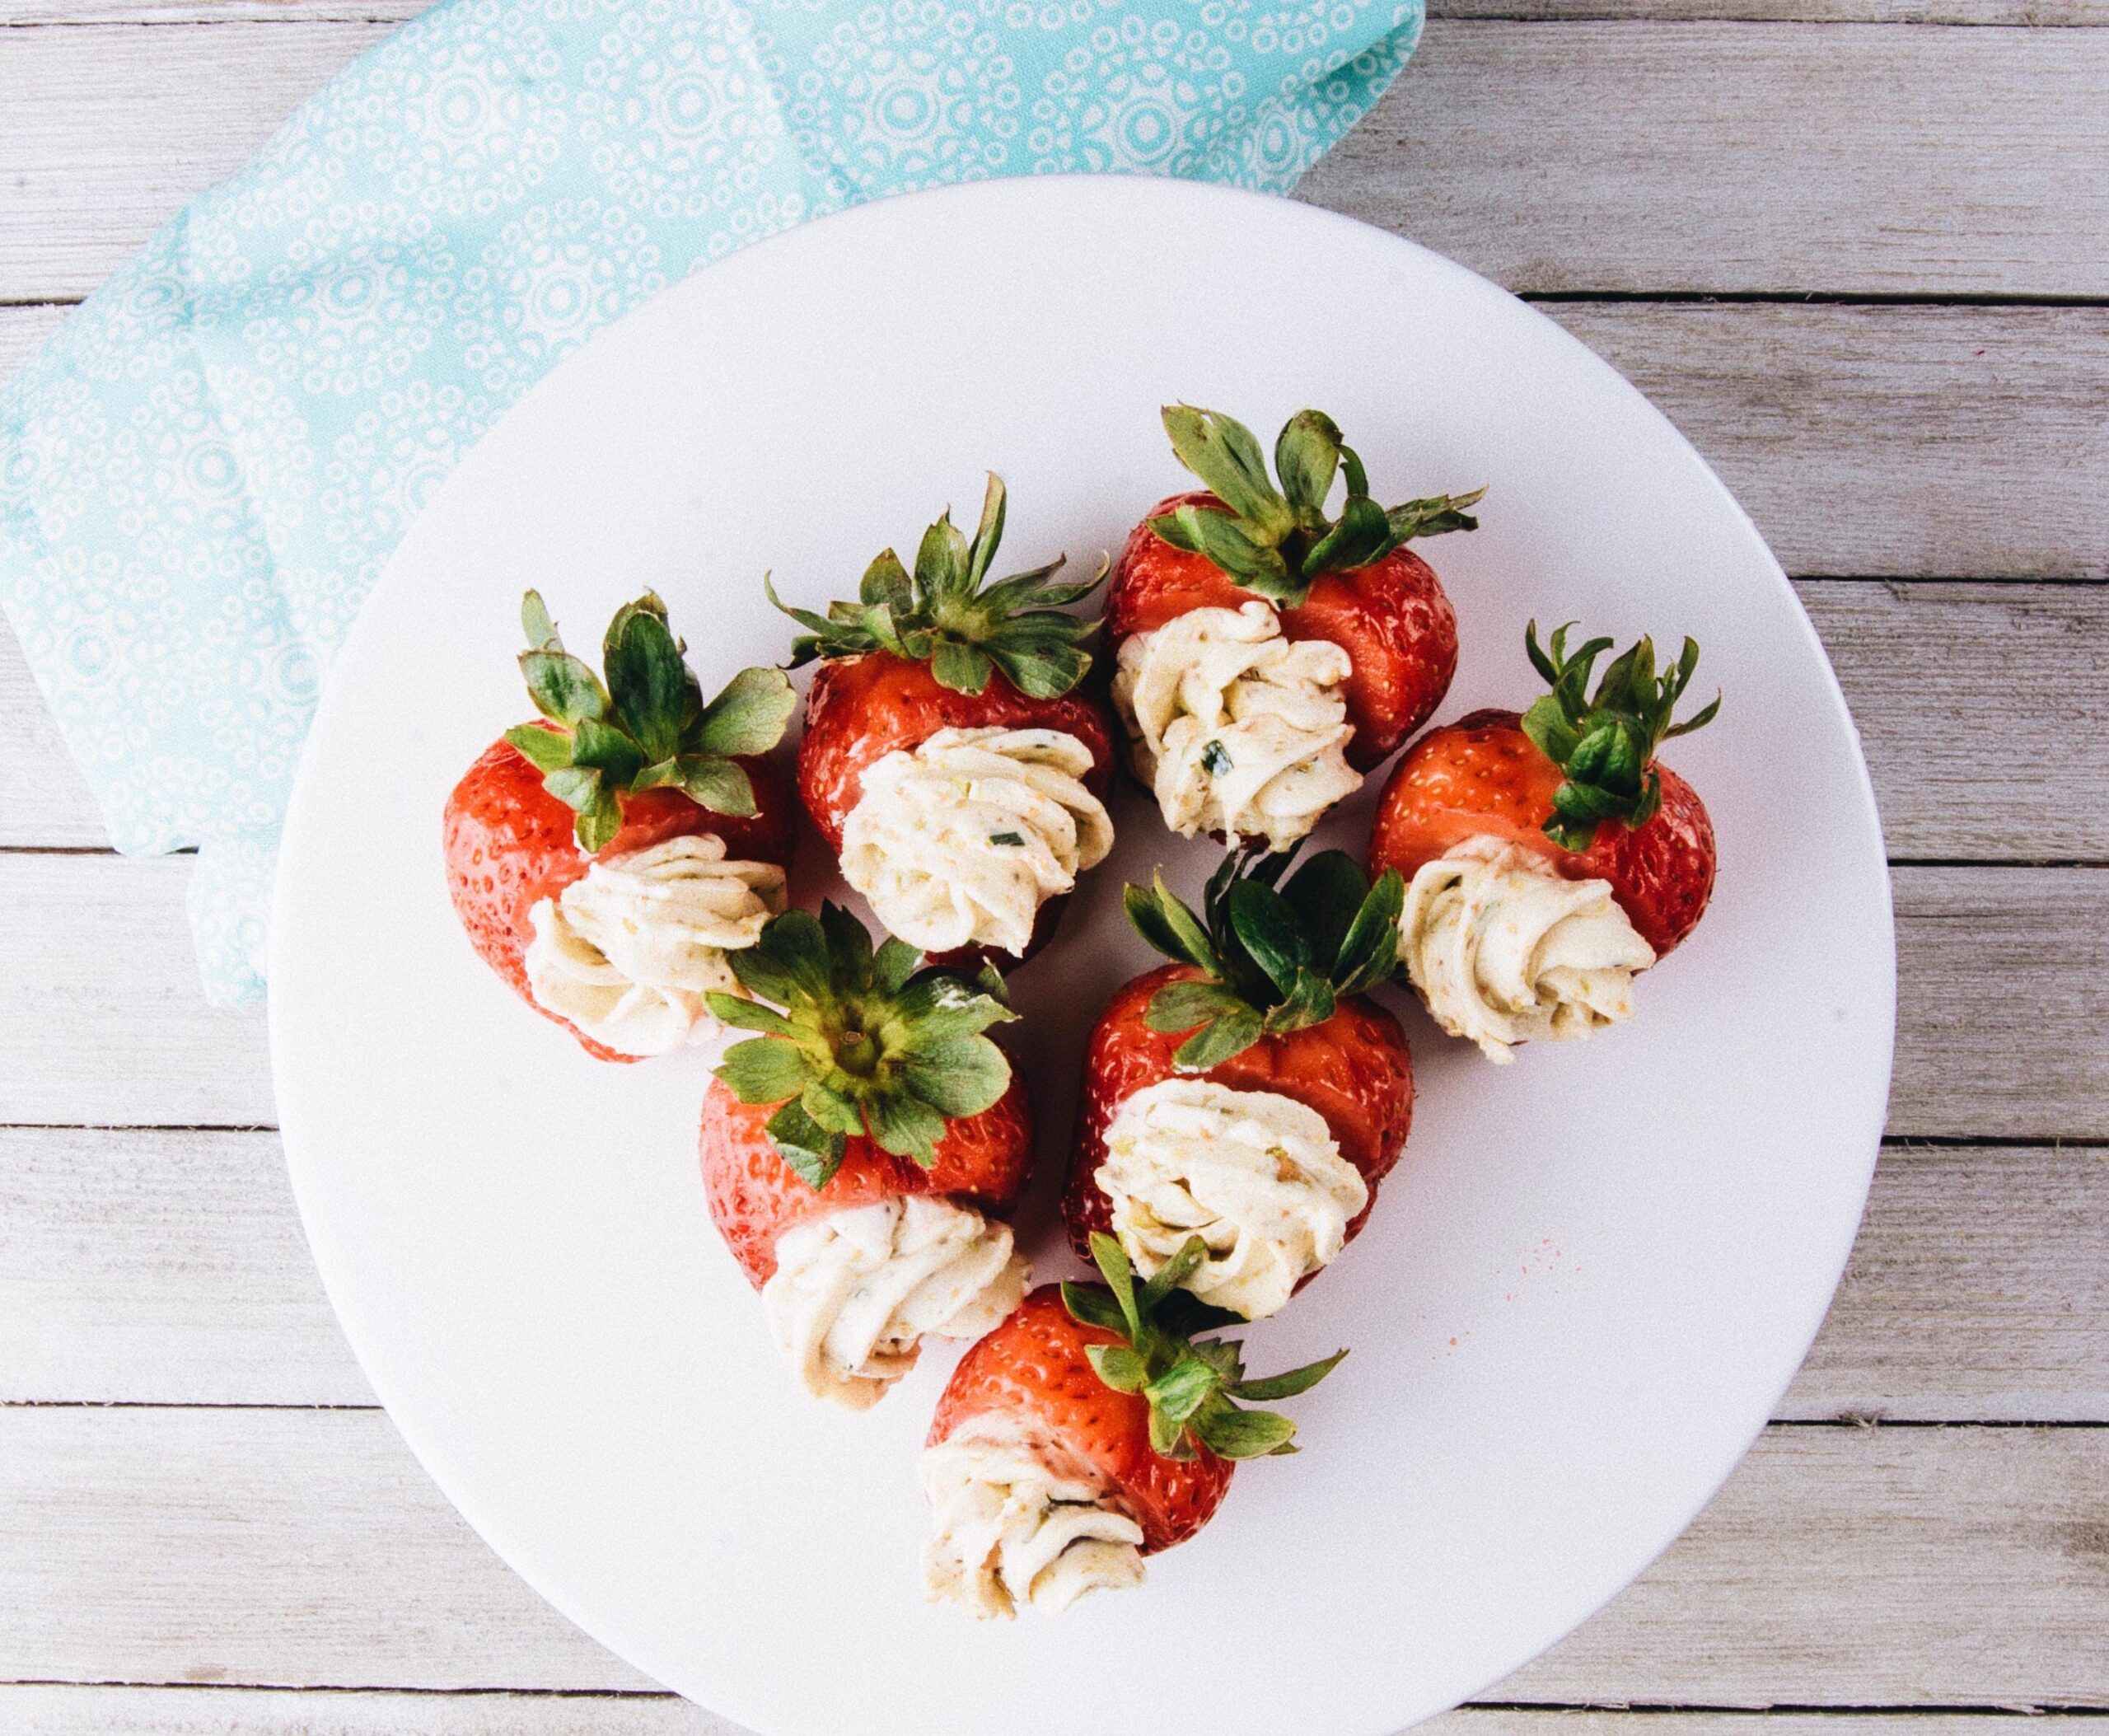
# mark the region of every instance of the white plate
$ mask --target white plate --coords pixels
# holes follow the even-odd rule
[[[1892,929],[1878,821],[1854,729],[1811,626],[1756,532],[1706,466],[1640,395],[1551,323],[1461,268],[1375,230],[1297,204],[1162,180],[1008,180],[873,204],[773,239],[668,291],[555,371],[462,464],[395,556],[339,658],[305,756],[278,875],[270,1027],[285,1148],[316,1261],[357,1354],[405,1439],[473,1525],[548,1598],[620,1654],[685,1695],[766,1733],[1060,1735],[1157,1732],[1188,1693],[1213,1734],[1387,1732],[1483,1688],[1570,1630],[1686,1526],[1759,1430],[1817,1329],[1853,1238],[1883,1120],[1894,1011]],[[1387,499],[1491,483],[1481,531],[1428,546],[1461,615],[1463,663],[1443,714],[1531,697],[1525,620],[1701,640],[1704,694],[1726,690],[1720,721],[1668,756],[1705,794],[1720,834],[1719,887],[1694,938],[1639,986],[1636,1022],[1588,1045],[1537,1046],[1499,1070],[1410,1014],[1419,1090],[1413,1139],[1364,1236],[1285,1316],[1248,1334],[1263,1369],[1354,1345],[1341,1372],[1296,1405],[1305,1453],[1248,1466],[1204,1536],[1152,1563],[1144,1589],[988,1627],[921,1601],[916,1453],[952,1355],[938,1354],[872,1414],[839,1415],[794,1392],[751,1291],[708,1220],[693,1149],[708,1055],[609,1068],[526,1009],[475,958],[451,915],[438,846],[444,797],[481,747],[527,711],[513,664],[520,592],[538,585],[578,647],[644,586],[664,594],[707,685],[787,649],[760,575],[808,604],[847,593],[879,547],[906,547],[947,501],[970,520],[989,466],[1011,484],[1010,564],[1110,548],[1156,497],[1181,484],[1155,413],[1176,398],[1229,409],[1265,434],[1307,403],[1336,416]],[[1062,1164],[1083,1036],[1109,991],[1149,959],[1120,919],[1119,887],[1162,859],[1190,891],[1212,863],[1129,792],[1115,811],[1121,844],[1071,910],[1060,945],[1017,979],[1045,1172]],[[1032,1208],[1042,1276],[1068,1270],[1046,1212],[1047,1173]],[[1367,798],[1336,832],[1360,844]]]

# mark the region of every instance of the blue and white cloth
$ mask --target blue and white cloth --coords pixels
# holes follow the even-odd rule
[[[423,503],[482,432],[563,354],[662,287],[758,238],[866,199],[967,179],[1043,172],[1154,173],[1284,192],[1375,101],[1415,45],[1421,0],[449,0],[379,45],[307,104],[246,171],[194,202],[0,392],[0,600],[123,852],[200,851],[189,903],[208,995],[223,1003],[260,994],[269,875],[294,769],[323,678],[370,585]]]

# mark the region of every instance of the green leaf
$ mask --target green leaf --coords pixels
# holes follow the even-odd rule
[[[572,758],[576,765],[599,770],[607,787],[616,789],[627,788],[630,780],[646,762],[635,742],[621,730],[609,724],[591,719],[582,719],[574,728],[572,742]]]
[[[933,648],[930,661],[932,674],[941,687],[970,695],[978,695],[984,690],[994,668],[990,656],[978,648],[950,638],[938,639]]]
[[[734,817],[748,817],[756,812],[757,806],[751,779],[746,770],[730,760],[706,756],[683,754],[677,761],[681,788],[692,801],[713,812]]]
[[[893,1155],[909,1158],[926,1169],[934,1164],[936,1143],[944,1136],[947,1121],[942,1113],[916,1097],[903,1093],[875,1093],[865,1100],[865,1116],[872,1139],[884,1149]]]
[[[1170,983],[1155,992],[1146,1011],[1145,1022],[1149,1029],[1166,1035],[1190,1032],[1203,1023],[1235,1011],[1246,1005],[1234,991],[1214,981],[1188,981]]]
[[[1141,1355],[1129,1345],[1095,1344],[1086,1346],[1086,1355],[1103,1383],[1115,1392],[1133,1393],[1143,1388],[1148,1378],[1147,1365]],[[1113,1311],[1117,1320],[1117,1308]]]
[[[1280,1453],[1288,1448],[1297,1430],[1292,1420],[1273,1412],[1246,1411],[1227,1406],[1196,1422],[1195,1431],[1206,1447],[1221,1458],[1238,1461]]]
[[[1124,908],[1132,924],[1150,945],[1169,957],[1194,965],[1213,976],[1220,973],[1218,953],[1200,920],[1166,887],[1160,872],[1153,875],[1152,887],[1147,890],[1129,885],[1124,888]]]
[[[572,743],[568,734],[534,724],[521,724],[507,731],[505,739],[540,770],[547,772],[566,769],[573,764]]]
[[[1217,1371],[1204,1359],[1189,1352],[1180,1356],[1168,1369],[1151,1381],[1143,1391],[1154,1410],[1160,1411],[1171,1422],[1183,1425],[1219,1388]]]
[[[620,802],[615,792],[603,782],[589,805],[579,812],[575,825],[575,834],[580,847],[588,854],[597,854],[612,842],[622,826],[622,815]]]
[[[601,793],[601,773],[596,769],[567,766],[548,773],[544,779],[544,788],[559,801],[582,813],[596,803]]]
[[[950,1118],[979,1115],[993,1107],[1010,1087],[1011,1068],[1002,1050],[984,1036],[954,1039],[910,1050],[900,1072],[903,1082],[915,1096]]]
[[[1405,503],[1388,510],[1387,517],[1391,540],[1395,545],[1419,537],[1476,530],[1479,521],[1466,510],[1478,503],[1488,492],[1486,485],[1464,494],[1452,496],[1438,496]]]
[[[774,1036],[760,1036],[734,1045],[726,1053],[722,1064],[713,1071],[743,1103],[755,1106],[779,1103],[799,1096],[810,1079],[809,1059],[790,1041]]]
[[[797,696],[784,671],[773,667],[753,667],[740,670],[703,711],[680,742],[683,753],[729,757],[760,756],[778,746],[797,703]]]
[[[1001,478],[992,471],[988,475],[980,520],[970,545],[966,577],[961,589],[963,593],[970,597],[980,589],[1002,536],[1006,510],[1006,490]]]
[[[1263,1015],[1244,1005],[1237,1009],[1218,1018],[1189,1038],[1173,1055],[1174,1065],[1180,1072],[1204,1073],[1247,1049],[1263,1035]]]
[[[1232,515],[1190,502],[1150,521],[1153,530],[1172,545],[1200,554],[1243,587],[1288,604],[1300,602],[1307,587],[1291,572],[1277,547],[1255,540]]]
[[[742,985],[755,996],[787,1008],[822,1001],[829,995],[830,968],[825,938],[819,920],[807,911],[793,910],[769,919],[754,945],[729,952],[726,958]]]
[[[1151,1276],[1139,1294],[1139,1307],[1146,1316],[1156,1309],[1171,1292],[1181,1287],[1205,1262],[1209,1251],[1201,1235],[1190,1235],[1171,1257]]]
[[[1269,1032],[1286,1032],[1321,1024],[1333,1016],[1338,1002],[1330,980],[1314,969],[1300,969],[1280,1001],[1263,1016],[1263,1030]]]
[[[756,1032],[769,1036],[795,1037],[797,1030],[779,1011],[746,997],[713,990],[705,995],[708,1009],[722,1022],[732,1027]]]
[[[537,591],[530,589],[522,595],[521,622],[524,634],[531,650],[556,653],[563,650],[560,638],[542,598]]]
[[[836,1070],[835,1079],[811,1076],[799,1097],[799,1107],[824,1130],[852,1137],[861,1135],[867,1130],[860,1088],[862,1083]]]
[[[870,986],[874,955],[868,929],[852,912],[830,901],[823,901],[818,919],[825,944],[830,984],[838,995],[854,994]]]
[[[952,524],[948,512],[926,529],[918,549],[914,582],[919,600],[925,607],[940,597],[956,597],[967,591],[970,572],[970,552],[967,540]]]
[[[1283,493],[1306,529],[1324,522],[1326,503],[1340,463],[1341,433],[1329,416],[1306,409],[1290,419],[1277,439],[1274,461]]]
[[[1138,1305],[1132,1268],[1124,1248],[1114,1238],[1102,1232],[1092,1233],[1088,1242],[1092,1257],[1120,1311],[1130,1341],[1140,1344],[1144,1325]]]
[[[1226,1388],[1232,1397],[1264,1403],[1293,1397],[1316,1385],[1349,1354],[1344,1348],[1326,1358],[1275,1376],[1239,1382]]]
[[[1295,527],[1294,514],[1268,475],[1265,460],[1256,438],[1243,423],[1220,413],[1183,405],[1164,407],[1162,419],[1178,461],[1270,545],[1279,542]]]
[[[1372,564],[1396,545],[1384,510],[1364,494],[1349,497],[1339,522],[1311,548],[1300,569],[1307,579],[1323,572],[1351,570]]]
[[[657,598],[647,592],[646,597],[620,611],[610,626],[603,653],[606,681],[616,715],[643,753],[642,763],[654,763],[673,756],[677,748],[687,670]]]
[[[896,615],[906,615],[914,607],[911,580],[893,549],[888,547],[869,564],[859,583],[859,598],[864,604],[883,607]]]
[[[890,996],[898,994],[910,979],[921,957],[917,949],[891,935],[879,948],[873,960],[873,985],[880,994]]]
[[[847,1147],[844,1137],[822,1129],[795,1102],[787,1103],[770,1117],[765,1128],[781,1158],[797,1176],[816,1191],[824,1188],[839,1169]]]
[[[598,679],[585,663],[565,653],[538,651],[522,653],[519,660],[531,699],[543,715],[569,729],[586,719],[598,721],[606,717],[608,699]]]
[[[990,643],[986,654],[1021,692],[1035,700],[1056,699],[1069,692],[1088,671],[1093,659],[1088,654],[1072,646],[1062,645],[1023,652],[1016,650],[1000,640]]]
[[[1347,934],[1341,942],[1331,975],[1337,993],[1342,997],[1366,993],[1391,976],[1399,967],[1399,930],[1405,891],[1404,879],[1397,869],[1387,869],[1362,902]]]
[[[1178,1460],[1193,1457],[1191,1447],[1185,1443],[1184,1426],[1171,1419],[1157,1406],[1151,1406],[1148,1413],[1149,1437],[1153,1450],[1162,1457]]]
[[[1368,894],[1370,882],[1359,863],[1344,850],[1327,850],[1307,859],[1280,888],[1308,943],[1312,958],[1321,962],[1335,958],[1359,907]]]
[[[1059,1289],[1066,1309],[1078,1322],[1126,1336],[1130,1328],[1117,1302],[1108,1292],[1098,1287],[1064,1280]]]
[[[1281,992],[1288,994],[1299,976],[1317,963],[1304,931],[1287,898],[1270,886],[1246,878],[1230,887],[1227,904],[1231,923],[1239,941]]]

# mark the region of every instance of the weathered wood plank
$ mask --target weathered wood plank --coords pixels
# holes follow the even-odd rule
[[[1430,26],[1415,58],[1375,111],[1306,179],[1298,195],[1405,233],[1517,290],[1703,291],[2100,295],[2109,290],[2109,257],[2098,241],[2109,220],[2109,36],[2096,32],[1906,29],[1873,25],[1516,24],[1445,21]]]
[[[35,1730],[40,1736],[746,1736],[742,1729],[672,1696],[497,1693],[475,1696],[400,1692],[40,1685],[0,1687],[0,1729]],[[1883,1713],[1630,1712],[1470,1705],[1415,1727],[1424,1736],[1897,1736],[1900,1719]],[[1998,1713],[1927,1713],[1908,1719],[1910,1736],[2013,1736],[2012,1716]],[[2082,1720],[2053,1714],[2031,1729],[2040,1736]]]
[[[1788,570],[1798,576],[2098,578],[2109,569],[2109,308],[1578,303],[1548,303],[1543,309],[1620,368],[1689,435],[1757,521]]]
[[[1798,587],[1831,657],[1856,720],[1875,784],[1889,854],[1896,859],[2065,861],[2109,859],[2109,757],[2089,749],[2109,733],[2109,587],[1807,583]]]
[[[181,912],[184,859],[0,854],[0,905],[19,916],[0,928],[0,980],[38,985],[38,993],[0,999],[0,1123],[217,1125],[268,1125],[272,1111],[262,1022],[255,1010],[207,1009],[199,994]],[[1889,1130],[1904,1137],[1985,1136],[2042,1140],[2109,1139],[2109,1056],[2097,1036],[2109,1024],[2109,869],[1905,868],[1896,873],[1900,941],[1900,1036]]]
[[[343,1340],[310,1261],[273,1134],[0,1130],[0,1401],[359,1406],[374,1401]],[[2109,1421],[2109,1154],[2098,1149],[1892,1148],[1884,1154],[1854,1260],[1806,1367],[1777,1412],[1787,1420],[1869,1416],[1922,1421]]]
[[[0,998],[0,1124],[269,1125],[274,1120],[262,1008],[209,1008],[203,1001],[183,906],[189,859],[18,854],[0,857],[0,983],[11,986]]]
[[[1545,310],[1620,367],[1671,415],[1714,464],[1765,531],[1789,571],[1803,576],[2069,578],[2109,575],[2109,427],[2099,409],[2109,398],[2109,308],[1581,303],[1550,303]],[[0,309],[0,378],[55,325],[58,309]]]
[[[0,847],[107,848],[108,834],[96,804],[29,670],[16,637],[3,617],[0,617]]]
[[[645,1684],[537,1602],[469,1532],[374,1411],[0,1410],[0,1679],[628,1689]],[[1865,1703],[1965,1706],[2031,1700],[2085,1703],[2109,1695],[2109,1663],[2097,1641],[2109,1612],[2102,1544],[2109,1432],[2097,1430],[1784,1429],[1770,1431],[1707,1514],[1641,1582],[1575,1636],[1495,1692],[1499,1699],[1599,1703],[1640,1697],[1708,1705]]]
[[[1431,25],[1415,61],[1373,115],[1308,179],[1302,196],[1399,228],[1517,288],[2093,295],[2109,293],[2109,110],[2097,99],[2109,73],[2109,37],[2098,33],[1721,23],[1515,23],[1447,19]],[[23,95],[0,108],[0,161],[11,165],[9,216],[0,229],[0,300],[77,297],[101,279],[201,186],[235,167],[321,79],[386,31],[382,25],[279,22],[152,30],[99,26],[9,30],[0,40],[0,88]]]

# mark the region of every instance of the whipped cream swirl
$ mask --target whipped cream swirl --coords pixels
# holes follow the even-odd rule
[[[1358,1170],[1342,1156],[1322,1116],[1308,1107],[1279,1093],[1236,1089],[1204,1079],[1171,1079],[1146,1088],[1121,1102],[1106,1132],[1107,1155],[1097,1179],[1111,1201],[1113,1231],[1139,1271],[1151,1275],[1197,1233],[1209,1252],[1185,1285],[1202,1300],[1257,1320],[1279,1311],[1302,1279],[1330,1261],[1344,1247],[1347,1225],[1368,1205],[1368,1187]]]
[[[1331,641],[1285,639],[1275,610],[1256,599],[1237,610],[1208,607],[1192,610],[1153,630],[1129,636],[1120,647],[1111,691],[1129,737],[1129,759],[1138,777],[1152,788],[1167,826],[1185,836],[1220,832],[1232,846],[1245,837],[1262,837],[1277,851],[1304,837],[1332,805],[1358,788],[1362,780],[1344,757],[1351,736],[1342,686],[1352,671],[1348,653]]]
[[[1023,955],[1042,901],[1073,889],[1078,875],[1106,858],[1114,835],[1107,811],[1082,781],[1093,765],[1089,750],[1075,735],[1054,729],[989,728],[939,730],[914,750],[891,751],[863,771],[860,798],[844,822],[840,861],[843,873],[891,933],[925,952],[941,952],[975,944]]]
[[[933,1512],[934,1529],[924,1556],[926,1591],[930,1600],[957,1602],[980,1619],[1012,1617],[1021,1603],[1054,1613],[1092,1591],[1134,1587],[1143,1579],[1143,1529],[1116,1503],[1095,1476],[1011,1422],[987,1417],[974,1419],[922,1455],[921,1479]]]
[[[989,1331],[1017,1308],[1024,1294],[1029,1267],[1015,1251],[1010,1226],[942,1198],[913,1195],[849,1208],[796,1224],[779,1238],[776,1270],[761,1293],[775,1335],[808,1393],[858,1410],[868,1408],[914,1366],[924,1335],[971,1339]]]
[[[1491,1061],[1513,1061],[1512,1045],[1532,1039],[1576,1040],[1631,1016],[1632,975],[1655,962],[1656,953],[1638,934],[1604,880],[1563,877],[1536,853],[1485,835],[1469,840],[1418,869],[1410,884],[1401,920],[1401,951],[1409,979],[1436,1021],[1449,1034],[1472,1039]]]
[[[530,909],[531,938],[523,962],[533,999],[606,1047],[635,1057],[660,1055],[715,1032],[720,1022],[708,1015],[704,997],[711,991],[745,995],[725,955],[754,944],[768,919],[785,907],[784,872],[772,863],[727,859],[722,840],[708,834],[679,836],[638,852],[593,863],[583,877]]]

